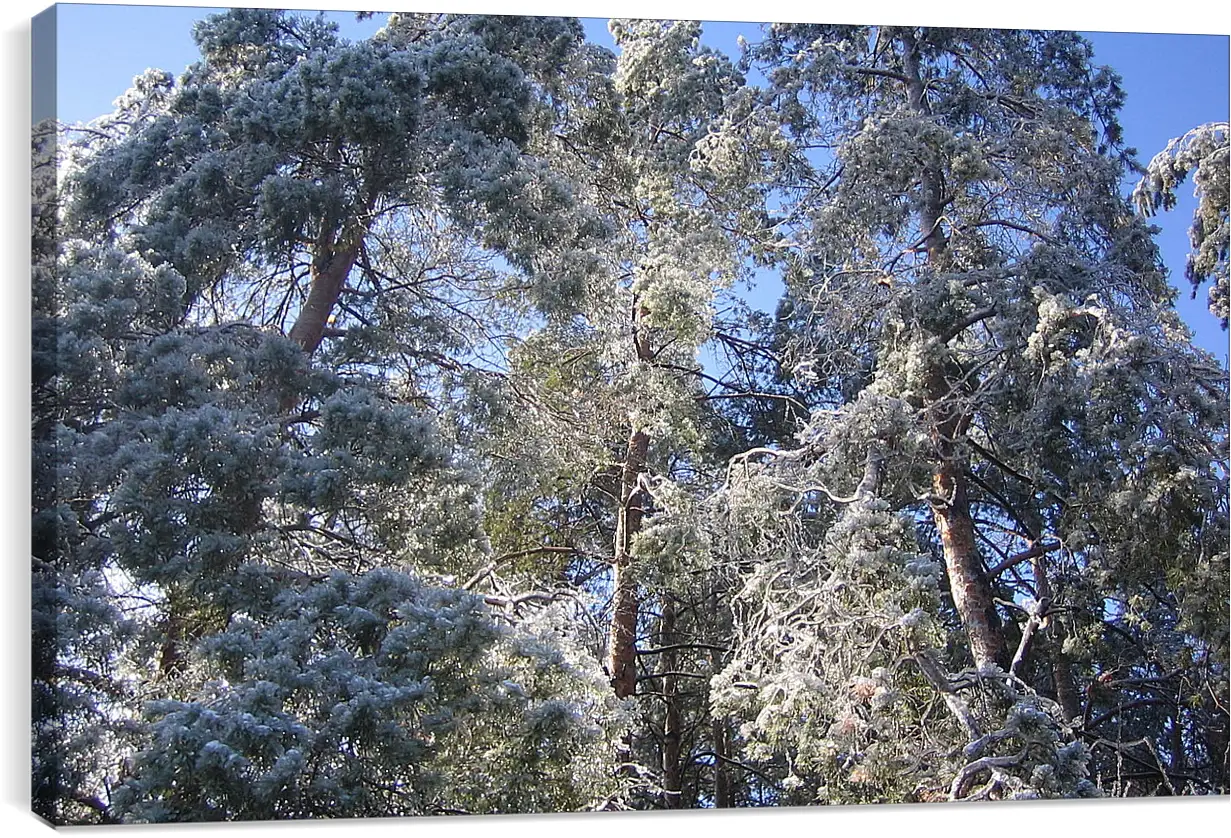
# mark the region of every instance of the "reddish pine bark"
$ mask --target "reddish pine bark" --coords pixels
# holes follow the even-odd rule
[[[932,473],[933,516],[939,532],[954,605],[967,632],[976,666],[995,663],[1007,669],[1008,661],[1000,623],[994,605],[992,588],[977,547],[974,523],[971,517],[963,459],[957,452],[957,441],[964,435],[969,418],[959,402],[963,395],[960,376],[947,375],[941,362],[935,362],[929,394],[934,424],[932,435],[939,461]],[[920,207],[918,213],[923,246],[929,267],[939,268],[946,259],[947,241],[942,225],[942,217],[946,201],[941,177],[928,164],[920,170]],[[926,83],[922,76],[918,44],[910,31],[903,35],[903,67],[910,107],[921,115],[931,115]]]
[[[614,547],[613,614],[609,638],[609,665],[612,685],[618,697],[626,698],[636,694],[636,644],[639,604],[637,584],[633,573],[631,549],[632,541],[641,528],[647,497],[640,485],[641,474],[646,470],[649,442],[648,434],[634,425],[628,441],[627,450],[621,469],[621,490]],[[653,363],[654,357],[643,321],[648,312],[635,302],[633,312],[633,337],[635,356],[640,363]]]
[[[639,488],[639,477],[645,468],[649,439],[645,431],[635,430],[630,436],[622,471],[620,506],[618,511],[614,553],[613,612],[609,641],[610,656],[609,665],[612,685],[618,697],[625,698],[634,695],[636,688],[636,639],[639,607],[637,587],[632,568],[631,542],[634,536],[640,531],[644,510],[644,491]]]
[[[933,476],[933,516],[941,537],[943,552],[954,604],[969,637],[972,655],[976,666],[994,663],[1007,669],[1007,656],[999,619],[994,605],[992,588],[987,578],[975,540],[975,532],[966,491],[966,480],[955,462],[948,460],[935,470]]]
[[[314,256],[311,267],[311,282],[308,295],[288,336],[309,354],[314,353],[321,343],[328,320],[339,298],[345,282],[358,257],[361,241],[357,236],[354,243],[341,248],[325,247]]]

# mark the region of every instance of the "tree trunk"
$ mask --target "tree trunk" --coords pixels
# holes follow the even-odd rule
[[[920,245],[925,249],[928,261],[933,267],[948,245],[940,223],[945,203],[941,179],[930,163],[926,163],[921,167],[920,176],[921,206],[919,210],[921,239]],[[903,68],[905,72],[908,97],[911,108],[921,115],[931,115],[931,109],[926,97],[926,86],[920,71],[918,48],[913,32],[908,31],[903,36]]]
[[[628,698],[636,693],[636,640],[639,606],[637,585],[633,571],[631,550],[632,540],[640,530],[647,500],[646,493],[640,485],[640,476],[646,470],[649,442],[648,434],[634,423],[621,469],[621,489],[614,546],[613,615],[609,639],[611,682],[618,698]],[[643,322],[647,312],[634,301],[633,316],[633,336],[635,356],[639,363],[653,363],[653,355]]]
[[[339,220],[326,215],[322,220],[312,251],[309,292],[287,337],[296,342],[310,356],[321,344],[328,321],[340,297],[344,284],[357,260],[365,238],[369,230],[380,191],[375,185],[369,184],[365,205],[361,212]],[[334,147],[331,155],[335,164],[342,165],[339,148]]]
[[[729,756],[727,725],[725,719],[715,718],[712,722],[713,749],[716,755],[714,770],[714,800],[716,808],[734,808],[734,799],[730,768],[726,761]]]
[[[645,468],[649,439],[645,431],[635,430],[630,436],[622,471],[620,506],[618,510],[614,552],[613,613],[609,641],[611,682],[618,698],[628,698],[636,693],[636,642],[639,607],[637,587],[632,565],[631,545],[633,537],[640,531],[644,511],[645,493],[639,486],[639,479]]]
[[[1082,702],[1074,680],[1070,658],[1063,652],[1065,637],[1064,626],[1058,615],[1047,615],[1047,626],[1043,651],[1050,668],[1055,696],[1067,723],[1081,716]],[[1030,560],[1039,601],[1047,603],[1049,609],[1054,601],[1054,595],[1046,568],[1044,555],[1037,555]],[[1039,528],[1031,522],[1036,535]]]
[[[321,343],[328,320],[339,298],[345,282],[358,257],[361,239],[357,236],[352,244],[341,247],[325,247],[314,256],[311,267],[311,283],[308,295],[288,336],[308,354],[314,353]]]
[[[1062,625],[1057,618],[1052,617],[1052,626],[1055,635],[1049,641],[1050,660],[1056,697],[1066,721],[1070,723],[1082,716],[1082,700],[1073,676],[1071,659],[1063,652],[1064,633]]]
[[[995,611],[992,589],[977,548],[974,524],[971,517],[963,461],[957,451],[957,440],[964,434],[969,418],[953,401],[961,391],[961,375],[949,376],[939,362],[932,374],[928,397],[934,413],[933,440],[936,445],[939,462],[933,471],[932,486],[933,496],[932,511],[940,536],[954,604],[967,632],[976,666],[994,663],[1007,669],[1008,659],[998,616]],[[918,209],[922,246],[926,250],[928,268],[939,269],[946,259],[947,239],[940,224],[946,203],[942,179],[930,163],[925,163],[920,170],[921,201]],[[904,71],[910,108],[922,115],[931,115],[919,61],[919,47],[912,30],[902,34]]]
[[[677,642],[675,633],[676,613],[674,598],[668,594],[664,597],[660,639],[660,645],[665,648],[660,657],[660,669],[662,673],[665,713],[662,758],[662,770],[665,807],[671,809],[682,808],[681,746],[681,721],[677,698],[678,686],[678,653],[672,646]]]
[[[735,808],[735,798],[731,767],[727,761],[730,756],[728,725],[726,717],[711,716],[711,726],[712,748],[716,756],[714,761],[713,796],[715,808]],[[730,637],[730,627],[725,620],[720,622],[719,617],[721,591],[717,588],[710,591],[708,596],[711,606],[711,619],[715,629],[715,635],[720,636],[719,631]],[[712,649],[708,652],[712,672],[720,672],[724,668],[725,660],[719,649]]]
[[[992,589],[985,572],[975,541],[975,532],[966,491],[966,481],[955,461],[949,457],[933,473],[933,495],[932,512],[939,532],[954,605],[968,634],[975,665],[995,664],[1008,669],[1007,656],[999,619],[994,606]]]
[[[308,295],[287,337],[297,343],[309,356],[318,349],[323,338],[325,328],[340,296],[346,280],[358,257],[365,230],[351,236],[351,243],[341,246],[329,242],[324,232],[317,241],[310,269],[311,282]],[[185,647],[196,641],[197,637],[183,628],[181,615],[168,613],[168,629],[161,650],[161,669],[165,675],[181,671],[185,665]],[[256,530],[260,521],[263,498],[259,494],[243,501],[242,515],[235,528],[236,533],[250,533]],[[284,394],[281,407],[285,413],[294,406],[294,398]],[[369,203],[368,212],[373,208]]]

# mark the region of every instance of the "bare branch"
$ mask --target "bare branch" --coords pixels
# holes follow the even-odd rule
[[[478,571],[461,586],[462,590],[471,590],[480,582],[491,575],[500,566],[510,561],[532,555],[547,553],[554,554],[574,554],[578,552],[576,548],[572,547],[543,546],[504,554],[494,559]]]
[[[972,742],[978,740],[982,735],[980,727],[968,705],[957,693],[948,676],[927,652],[918,652],[913,658],[921,672],[931,685],[942,694],[943,699],[951,712],[967,731],[969,738]]]
[[[996,307],[992,305],[977,310],[973,312],[965,318],[954,325],[939,337],[942,342],[947,343],[966,329],[996,314]]]
[[[638,655],[648,655],[686,649],[704,649],[729,653],[733,651],[728,647],[713,644],[701,643],[678,643],[656,647],[636,650]]]
[[[980,797],[985,797],[993,785],[998,783],[1003,773],[1000,769],[1014,766],[1019,764],[1025,756],[1025,751],[1012,755],[983,757],[970,763],[961,769],[952,782],[950,793],[950,800],[957,800],[966,799],[969,787],[976,776],[984,771],[990,771],[992,775],[992,782]]]
[[[989,578],[994,578],[1006,570],[1024,561],[1039,557],[1063,548],[1063,543],[1058,541],[1050,541],[1036,544],[1024,551],[1010,556],[987,571]]]

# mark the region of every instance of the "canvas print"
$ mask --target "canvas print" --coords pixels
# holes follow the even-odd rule
[[[34,20],[32,421],[32,808],[54,825],[997,801],[1227,794],[1228,790],[1228,38],[904,25],[749,22],[66,5]],[[115,37],[110,58],[77,45]]]

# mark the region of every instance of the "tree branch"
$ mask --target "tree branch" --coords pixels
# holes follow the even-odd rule
[[[713,644],[701,643],[679,643],[650,648],[636,650],[638,655],[648,655],[685,649],[704,649],[729,653],[732,651],[730,648]]]
[[[776,780],[751,766],[731,758],[712,751],[702,751],[697,753],[693,754],[690,761],[695,764],[701,758],[712,758],[725,764],[731,765],[742,769],[762,779],[775,788],[781,788]]]
[[[470,590],[481,581],[489,576],[500,566],[510,561],[532,555],[545,553],[558,554],[574,554],[578,552],[576,548],[570,547],[542,546],[503,554],[494,559],[478,571],[461,586],[462,590]]]
[[[962,320],[955,324],[943,333],[940,337],[942,343],[947,343],[963,331],[968,328],[992,316],[996,313],[996,309],[994,305],[989,306],[976,310]]]
[[[974,223],[969,226],[979,228],[983,227],[996,226],[1012,229],[1034,236],[1050,244],[1057,245],[1061,244],[1054,237],[1026,225],[1015,222],[999,219],[991,219]]]
[[[1063,544],[1059,540],[1035,545],[1022,552],[1010,556],[987,571],[989,578],[994,578],[1006,570],[1024,561],[1039,557],[1062,548]]]
[[[1014,766],[1020,763],[1025,756],[1025,751],[1012,755],[983,757],[968,764],[961,769],[951,784],[950,799],[955,800],[964,799],[970,784],[976,775],[986,770],[992,771],[994,782],[1001,773],[1000,769]]]
[[[927,681],[940,693],[951,712],[966,730],[970,741],[975,741],[982,737],[981,730],[968,705],[956,692],[947,675],[935,661],[925,652],[919,652],[912,657]]]
[[[894,71],[878,68],[866,67],[860,67],[853,65],[841,65],[840,69],[845,72],[876,77],[886,78],[898,81],[902,83],[907,83],[911,80],[906,76],[900,73]]]

